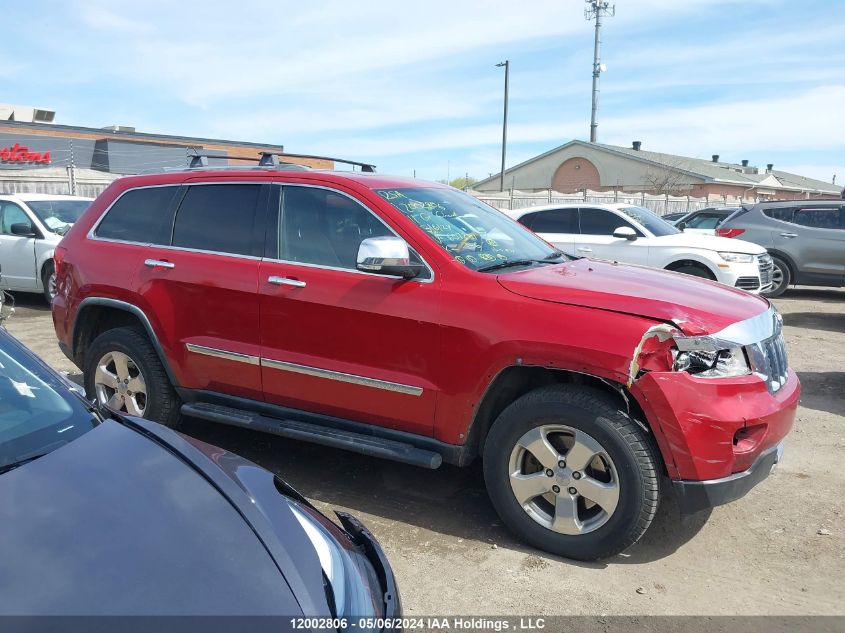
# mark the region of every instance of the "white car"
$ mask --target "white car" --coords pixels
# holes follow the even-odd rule
[[[748,242],[708,235],[684,233],[647,209],[627,204],[593,204],[586,203],[531,207],[506,213],[567,254],[579,257],[589,257],[660,268],[707,278],[754,293],[766,290],[772,285],[772,260],[764,247]]]
[[[53,260],[54,251],[64,234],[90,204],[93,199],[64,195],[22,194],[0,194],[0,287],[8,290],[41,293],[50,301],[55,293],[55,274]]]

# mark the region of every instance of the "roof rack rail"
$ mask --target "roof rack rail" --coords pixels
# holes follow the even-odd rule
[[[359,167],[362,172],[375,173],[375,165],[361,162],[322,156],[294,154],[261,151],[259,157],[225,156],[200,152],[194,152],[188,156],[189,160],[188,169],[209,168],[209,158],[232,160],[257,161],[257,166],[266,168],[300,170],[306,170],[311,168],[301,164],[280,160],[279,157],[286,158],[299,158],[317,160],[325,160]],[[225,165],[218,168],[226,168]]]
[[[264,153],[259,157],[222,156],[217,154],[195,153],[188,156],[189,160],[188,169],[231,169],[235,167],[229,165],[211,166],[209,163],[209,158],[223,159],[228,160],[240,160],[256,162],[258,167],[272,167],[278,169],[303,170],[309,170],[307,166],[291,163],[283,163],[277,160],[273,163],[264,160],[265,156]]]
[[[298,158],[316,160],[324,160],[360,167],[362,172],[375,173],[377,167],[372,164],[349,160],[325,156],[313,155],[296,154],[276,152],[261,152],[261,158],[258,164],[268,164],[263,161],[268,161],[277,160],[277,157],[288,158]]]

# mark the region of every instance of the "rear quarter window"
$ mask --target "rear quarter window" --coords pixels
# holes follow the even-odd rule
[[[162,186],[129,190],[119,197],[113,204],[95,230],[96,237],[101,238],[149,244],[166,245],[170,243],[170,235],[172,224],[173,203],[179,188],[178,186]]]
[[[172,245],[180,247],[212,252],[242,255],[253,255],[257,243],[253,239],[255,216],[261,184],[213,184],[211,185],[191,185],[179,207],[174,224]]]
[[[771,208],[767,208],[763,209],[763,214],[770,218],[791,223],[795,212],[795,207],[775,207]]]

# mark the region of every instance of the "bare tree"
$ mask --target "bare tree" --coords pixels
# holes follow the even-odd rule
[[[682,161],[676,161],[657,168],[649,167],[643,179],[650,192],[657,195],[685,195],[690,188],[690,184],[687,180],[687,176],[681,169]]]

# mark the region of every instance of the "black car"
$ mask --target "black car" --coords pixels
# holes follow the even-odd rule
[[[679,228],[688,229],[713,230],[732,214],[737,211],[737,207],[710,207],[694,211],[669,219],[670,222]],[[667,219],[666,215],[663,219]]]
[[[393,574],[377,541],[354,517],[339,513],[339,527],[273,474],[229,452],[182,435],[152,422],[100,410],[85,399],[67,379],[54,371],[0,327],[0,615],[257,615],[284,616],[287,629],[291,618],[302,615],[329,619],[397,617],[401,608]]]

